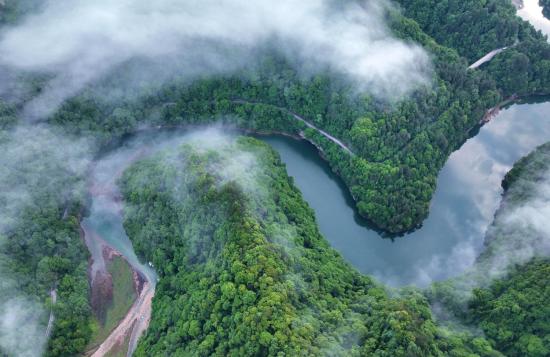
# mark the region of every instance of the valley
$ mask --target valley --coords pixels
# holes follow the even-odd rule
[[[187,0],[70,2],[0,0],[0,195],[0,357],[114,356],[453,356],[458,357],[547,356],[550,352],[548,257],[548,143],[550,139],[550,29],[544,1],[477,0],[314,1],[266,0],[250,3],[239,0],[191,2]]]

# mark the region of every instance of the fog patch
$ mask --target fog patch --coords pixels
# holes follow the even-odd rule
[[[500,277],[505,274],[510,266],[524,264],[536,257],[550,257],[550,228],[548,221],[550,214],[550,170],[543,174],[543,179],[536,182],[525,182],[521,179],[513,184],[507,195],[531,195],[530,199],[525,202],[518,204],[506,200],[504,204],[514,206],[510,209],[505,208],[502,214],[497,214],[494,224],[489,228],[488,235],[487,250],[481,257],[482,263],[487,266],[490,278]]]
[[[513,268],[526,264],[536,258],[548,258],[550,254],[550,229],[548,225],[548,217],[550,217],[550,171],[545,171],[536,180],[531,177],[518,179],[507,191],[500,209],[496,213],[494,221],[487,231],[484,250],[478,257],[474,258],[475,251],[467,249],[461,254],[456,254],[457,258],[463,259],[465,264],[472,260],[472,267],[466,270],[464,274],[451,280],[435,284],[432,288],[432,306],[442,306],[455,312],[459,311],[466,312],[468,303],[473,295],[473,290],[477,288],[487,288],[497,279],[505,278]],[[438,308],[433,311],[436,313],[442,309]],[[450,266],[454,266],[452,262],[448,262]],[[464,243],[467,248],[469,243]]]
[[[0,132],[0,168],[0,185],[2,189],[0,193],[0,233],[5,234],[7,230],[15,225],[22,210],[31,205],[40,204],[35,201],[34,193],[52,192],[58,188],[60,180],[77,182],[86,171],[91,161],[90,152],[91,142],[85,139],[72,140],[62,133],[54,130],[44,125],[20,126],[9,132]],[[68,197],[75,192],[73,187],[67,186],[62,194]]]
[[[10,298],[0,303],[0,350],[6,352],[8,356],[25,357],[37,357],[42,355],[46,342],[44,318],[45,311],[42,305],[38,301],[29,299],[21,294],[12,295]],[[6,288],[5,281],[2,285],[2,289]]]
[[[338,4],[330,0],[280,1],[260,0],[256,1],[236,0],[221,1],[213,0],[159,0],[155,1],[135,0],[114,1],[54,0],[46,1],[41,12],[29,16],[18,25],[5,31],[0,40],[0,64],[7,66],[3,71],[18,70],[46,74],[51,76],[44,91],[27,105],[27,115],[38,117],[48,115],[67,98],[75,94],[87,85],[106,75],[118,75],[112,69],[135,58],[164,65],[163,76],[169,77],[181,71],[184,76],[208,75],[214,73],[225,73],[249,67],[255,63],[255,49],[272,43],[286,57],[295,61],[302,67],[333,70],[345,76],[360,88],[380,97],[400,97],[427,83],[431,67],[428,55],[419,46],[394,38],[385,21],[390,4],[385,0],[355,1]]]
[[[0,215],[0,248],[21,222],[20,218],[25,210],[40,210],[41,205],[51,205],[52,195],[61,202],[79,194],[79,185],[90,163],[90,153],[91,143],[84,139],[74,140],[55,130],[43,125],[20,126],[10,131],[0,131]],[[46,313],[42,301],[36,297],[27,296],[18,290],[16,280],[4,260],[0,266],[0,297],[0,348],[11,356],[41,356],[46,342]]]

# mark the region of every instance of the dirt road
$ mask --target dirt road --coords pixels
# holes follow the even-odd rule
[[[49,339],[55,320],[55,316],[53,311],[53,307],[56,303],[57,298],[57,294],[56,289],[52,289],[50,292],[50,296],[52,301],[52,307],[50,313],[49,319],[45,335],[47,340]]]

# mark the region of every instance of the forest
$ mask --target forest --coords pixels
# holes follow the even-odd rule
[[[501,356],[483,338],[451,332],[436,326],[424,296],[412,290],[393,297],[368,277],[360,275],[333,250],[319,233],[313,213],[287,175],[278,155],[264,143],[251,138],[242,138],[213,149],[184,145],[139,162],[126,171],[120,183],[129,208],[126,212],[125,226],[139,254],[156,266],[160,276],[153,307],[153,318],[147,334],[139,344],[136,356],[166,355],[231,356],[318,355],[322,354],[360,356]],[[232,159],[243,155],[255,155],[253,177],[228,176],[219,173],[225,164],[231,173]]]
[[[490,272],[496,258],[502,259],[502,249],[510,252],[510,245],[532,247],[537,236],[523,230],[510,231],[501,217],[533,198],[535,185],[550,169],[550,144],[546,144],[517,164],[503,182],[506,192],[503,203],[486,238],[487,248],[472,269],[463,276],[434,285],[425,291],[426,299],[417,289],[405,289],[395,296],[366,276],[360,275],[333,250],[319,233],[313,214],[288,176],[277,154],[265,144],[250,138],[241,138],[213,150],[184,145],[137,163],[126,172],[120,183],[129,206],[124,224],[139,253],[159,267],[160,281],[153,309],[153,320],[148,333],[139,345],[136,355],[277,355],[281,353],[293,355],[318,355],[324,353],[355,356],[419,356],[546,356],[550,350],[549,329],[550,267],[547,257],[518,262],[494,280]],[[219,174],[219,168],[239,155],[239,151],[257,155],[253,177],[256,186],[250,191],[250,177],[230,179]],[[467,326],[483,330],[485,338],[470,334],[455,323],[439,325],[428,304],[441,303]]]
[[[138,163],[125,174],[121,184],[128,205],[126,227],[140,256],[153,262],[161,275],[150,328],[135,355],[209,355],[318,354],[326,350],[341,354],[390,356],[425,355],[457,356],[548,355],[548,261],[538,259],[517,266],[509,275],[474,291],[474,298],[465,302],[446,295],[453,283],[443,284],[425,295],[413,289],[397,295],[350,267],[321,237],[314,217],[274,152],[253,139],[241,138],[227,153],[249,152],[260,156],[259,183],[264,196],[252,196],[235,182],[225,182],[208,168],[228,159],[215,152],[197,152],[193,147],[179,147],[177,168],[162,160],[171,153]],[[190,80],[176,77],[167,83],[148,83],[130,87],[118,84],[129,81],[140,64],[124,62],[102,81],[86,88],[68,100],[45,121],[66,137],[92,136],[100,142],[98,152],[144,126],[191,127],[221,122],[254,132],[280,132],[305,137],[319,147],[335,172],[342,177],[357,203],[358,211],[376,226],[392,234],[416,228],[427,217],[438,174],[450,154],[465,142],[488,110],[513,95],[525,97],[550,93],[550,48],[545,37],[517,17],[510,1],[399,0],[403,12],[389,9],[387,14],[393,33],[403,40],[420,43],[432,56],[431,84],[397,102],[387,102],[361,92],[331,71],[303,77],[297,65],[269,46],[259,52],[259,65],[233,74]],[[38,181],[31,186],[33,204],[20,213],[18,224],[0,233],[6,244],[0,245],[1,269],[13,277],[14,289],[24,292],[40,305],[55,311],[56,323],[47,347],[46,356],[70,356],[83,352],[91,335],[87,275],[88,253],[81,238],[79,223],[86,210],[82,177],[67,177],[52,186]],[[448,302],[462,322],[482,328],[485,338],[455,332],[437,323],[428,305],[436,298]],[[0,97],[0,145],[9,144],[26,100],[17,104]],[[16,24],[24,14],[36,10],[38,1],[7,0],[0,12],[0,25]],[[294,112],[344,142],[353,151],[353,156],[293,117]],[[506,46],[513,46],[476,71],[466,67],[491,50]],[[506,177],[505,188],[514,186],[515,177],[530,175],[525,159]],[[21,77],[22,84],[33,88],[30,96],[45,90],[43,77]],[[9,178],[8,187],[24,180],[25,168]],[[173,196],[170,187],[186,187],[186,194]],[[497,242],[506,236],[494,230],[489,242]],[[58,300],[53,304],[48,293],[55,288]],[[509,189],[505,200],[515,197]],[[3,301],[13,298],[7,290]]]
[[[3,105],[0,109],[0,148],[4,156],[1,160],[2,170],[0,176],[0,183],[10,189],[0,193],[0,204],[2,208],[2,216],[0,222],[0,272],[2,276],[2,288],[0,292],[3,309],[19,303],[26,307],[28,315],[26,325],[13,327],[26,339],[34,339],[37,349],[43,341],[48,317],[45,313],[52,311],[56,319],[55,327],[50,334],[46,356],[70,356],[82,352],[91,333],[89,317],[90,313],[88,276],[88,252],[80,234],[80,222],[84,203],[82,187],[83,177],[74,175],[64,167],[55,163],[52,143],[44,139],[51,134],[45,130],[24,130],[8,133],[6,128],[13,122],[13,110]],[[37,145],[27,145],[21,137],[35,136]],[[52,302],[50,291],[55,291],[57,302]],[[64,143],[55,136],[53,146]],[[15,214],[17,220],[5,219],[11,214]],[[8,352],[0,349],[0,355],[11,356]],[[11,336],[13,345],[20,341]],[[21,154],[18,150],[28,150]],[[19,346],[12,346],[16,351]],[[23,183],[26,189],[21,189]]]
[[[367,95],[357,96],[353,87],[330,72],[305,78],[299,74],[297,68],[278,53],[268,48],[259,57],[260,65],[256,71],[245,70],[236,75],[201,79],[190,84],[185,80],[175,80],[156,91],[116,91],[122,101],[102,100],[94,94],[113,85],[107,80],[94,90],[87,91],[69,101],[50,118],[50,122],[71,128],[77,133],[97,133],[106,141],[132,131],[143,122],[168,127],[196,125],[224,121],[248,130],[282,132],[298,134],[306,128],[291,116],[295,113],[346,143],[356,155],[352,156],[314,133],[305,136],[323,149],[334,170],[344,179],[356,201],[360,213],[385,231],[396,233],[406,231],[419,225],[428,214],[429,203],[434,191],[437,175],[449,155],[465,141],[487,111],[512,94],[528,95],[548,92],[550,48],[543,37],[526,24],[520,27],[517,18],[510,16],[506,21],[517,25],[516,35],[521,32],[525,39],[513,51],[521,50],[522,61],[508,60],[502,69],[467,71],[468,61],[458,55],[459,48],[452,49],[439,45],[422,31],[416,22],[390,11],[392,28],[399,37],[420,43],[433,54],[434,68],[432,88],[419,89],[412,97],[393,104],[383,102]],[[124,67],[117,70],[117,81],[124,81]],[[497,41],[487,43],[487,48],[500,45]],[[511,70],[520,63],[524,71]],[[524,52],[529,53],[529,59],[524,61]]]
[[[543,13],[545,17],[550,19],[550,1],[548,0],[539,0],[539,5],[543,7]]]
[[[508,356],[547,356],[550,352],[550,261],[547,254],[547,236],[535,229],[533,225],[511,219],[520,215],[521,210],[532,205],[536,208],[536,200],[541,198],[541,182],[547,182],[550,169],[550,142],[541,146],[515,164],[513,169],[508,172],[502,183],[505,192],[500,208],[497,212],[493,223],[488,229],[485,239],[485,249],[477,259],[475,265],[461,276],[451,280],[434,284],[426,293],[431,303],[440,303],[465,324],[479,327],[493,346]]]

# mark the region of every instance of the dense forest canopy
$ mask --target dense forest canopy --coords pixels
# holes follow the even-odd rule
[[[426,218],[438,175],[449,154],[465,141],[488,109],[513,94],[525,95],[547,93],[550,80],[550,47],[543,37],[515,16],[513,7],[505,1],[494,0],[481,6],[475,1],[449,1],[433,3],[426,1],[401,1],[406,18],[393,9],[385,10],[393,35],[403,40],[420,44],[432,57],[434,71],[428,86],[419,88],[413,95],[395,102],[387,102],[367,93],[357,94],[357,88],[336,72],[327,70],[306,77],[299,68],[303,66],[268,44],[256,54],[258,64],[232,74],[220,74],[190,81],[184,76],[157,85],[151,79],[136,86],[132,77],[152,69],[143,68],[139,60],[119,65],[102,81],[69,100],[50,116],[48,122],[66,127],[78,134],[91,132],[106,141],[134,131],[141,125],[185,126],[224,120],[246,129],[300,134],[306,126],[294,119],[293,113],[344,142],[356,155],[351,156],[315,131],[306,131],[306,137],[324,150],[334,170],[342,176],[356,201],[359,212],[383,230],[394,233],[406,231],[417,226]],[[500,55],[482,70],[467,70],[467,64],[490,50],[515,43],[517,38],[518,45]],[[474,53],[465,46],[480,43],[479,51]],[[441,20],[465,17],[453,25]],[[43,90],[38,79],[34,92],[39,94]],[[480,41],[477,37],[480,33],[486,36]],[[475,9],[477,16],[469,16]]]
[[[145,95],[143,90],[117,91],[118,95],[129,100],[117,101],[98,99],[96,93],[112,87],[115,83],[107,80],[95,90],[85,92],[69,101],[50,118],[49,122],[73,128],[78,133],[93,131],[108,139],[133,131],[143,120],[154,125],[183,126],[225,120],[246,129],[297,134],[305,129],[305,125],[295,120],[292,113],[298,114],[314,125],[343,141],[357,155],[351,156],[315,131],[307,130],[305,136],[323,149],[334,170],[341,175],[356,200],[359,212],[381,228],[390,232],[402,232],[417,226],[428,214],[429,202],[434,192],[437,174],[450,154],[466,140],[487,110],[513,94],[524,95],[547,93],[550,80],[550,46],[533,28],[516,17],[512,6],[496,0],[482,8],[496,9],[502,26],[510,27],[510,31],[496,31],[503,36],[502,42],[489,36],[480,55],[521,37],[519,44],[498,57],[483,70],[466,70],[469,61],[457,55],[468,56],[467,50],[460,43],[446,42],[452,49],[441,46],[423,32],[416,22],[393,11],[387,12],[393,32],[402,39],[419,43],[432,54],[434,70],[430,87],[417,90],[411,97],[394,103],[386,103],[368,95],[358,95],[355,87],[331,71],[304,77],[296,64],[268,47],[257,55],[259,65],[234,75],[225,75],[197,80],[190,84],[185,78],[173,81]],[[411,2],[402,5],[428,14],[438,7],[423,2]],[[454,30],[467,43],[478,43],[473,34],[465,36],[464,28],[475,28],[465,22]],[[441,10],[459,13],[478,5],[473,2],[455,2],[462,5]],[[495,14],[489,11],[481,11],[476,21],[481,24],[490,23]],[[117,69],[117,82],[134,72],[127,67]],[[446,32],[437,27],[427,33],[435,37]],[[417,20],[413,9],[404,12]],[[441,22],[447,16],[435,15]]]
[[[1,273],[8,277],[0,293],[5,304],[25,296],[29,333],[23,336],[40,350],[50,310],[56,315],[54,327],[45,349],[48,356],[72,356],[83,352],[91,336],[87,254],[78,225],[89,203],[84,195],[85,169],[95,155],[144,127],[191,127],[221,122],[256,132],[278,132],[307,138],[320,148],[334,170],[342,177],[357,203],[358,211],[386,232],[395,233],[415,228],[426,218],[438,173],[451,153],[466,141],[487,111],[510,97],[550,93],[550,48],[545,37],[517,17],[509,0],[399,0],[403,12],[384,6],[383,14],[394,38],[415,48],[420,45],[432,61],[422,84],[402,97],[389,100],[359,87],[331,66],[303,69],[304,64],[270,42],[257,49],[254,65],[189,78],[178,71],[159,78],[146,77],[148,70],[157,75],[159,64],[136,58],[123,61],[63,99],[45,119],[44,127],[27,124],[28,104],[50,90],[51,73],[18,71],[0,67],[3,80],[17,78],[16,84],[0,92],[0,130],[1,166],[10,172],[0,171],[1,186],[7,188],[0,196]],[[506,276],[475,288],[473,296],[455,298],[455,281],[436,287],[425,296],[414,290],[394,297],[369,277],[358,274],[321,238],[312,212],[288,177],[276,153],[253,139],[242,138],[220,151],[186,146],[139,163],[126,172],[121,183],[127,204],[126,228],[140,255],[153,262],[161,275],[150,330],[139,345],[136,355],[194,354],[211,355],[317,354],[324,352],[353,355],[450,355],[455,356],[548,355],[548,263],[544,258],[520,263]],[[465,323],[482,328],[485,338],[454,332],[434,322],[428,302],[441,299]],[[40,12],[43,1],[0,0],[0,31],[19,26],[27,13]],[[260,192],[247,192],[239,182],[211,170],[236,157],[258,165],[249,171]],[[506,177],[505,187],[517,186],[516,177],[536,177],[537,159],[524,160]],[[518,237],[499,230],[499,214],[488,236],[488,249],[479,266],[502,241],[516,242]],[[2,330],[0,355],[17,355],[21,338]],[[469,70],[467,66],[489,51],[506,46],[511,47],[477,70]],[[527,191],[507,190],[506,207],[524,199]],[[25,204],[10,211],[18,187],[24,187]],[[341,140],[352,151],[351,155],[313,126]],[[10,154],[29,145],[27,156]],[[84,159],[75,173],[73,158]],[[76,138],[93,137],[97,146]],[[5,211],[15,218],[5,225]],[[51,290],[58,294],[55,305],[51,298]]]
[[[422,296],[412,291],[400,297],[392,298],[368,277],[360,275],[339,256],[320,235],[313,214],[287,175],[278,155],[265,144],[250,138],[241,138],[216,147],[184,145],[138,163],[125,172],[121,184],[127,203],[125,226],[138,252],[157,267],[160,277],[153,308],[153,319],[147,334],[139,345],[136,355],[200,355],[239,356],[312,355],[327,354],[356,356],[467,355],[500,356],[483,339],[441,330],[434,323],[428,306]]]
[[[90,163],[87,159],[89,143],[84,140],[77,140],[76,145],[62,133],[38,125],[33,127],[21,127],[13,131],[0,130],[0,149],[3,155],[0,159],[0,184],[5,188],[0,195],[0,254],[2,282],[0,310],[5,318],[0,331],[2,344],[0,355],[13,356],[39,355],[44,344],[48,342],[47,356],[73,355],[82,351],[91,332],[88,319],[90,312],[88,297],[87,266],[88,252],[80,236],[79,225],[83,196],[84,173]],[[56,323],[49,340],[45,341],[46,322],[51,308],[56,317]],[[50,297],[50,291],[56,291],[57,301],[54,305]],[[30,351],[23,350],[30,338],[33,342]],[[59,147],[72,147],[71,152],[59,152]],[[6,110],[7,122],[11,122],[10,110]],[[25,322],[24,326],[15,325],[21,320]]]

